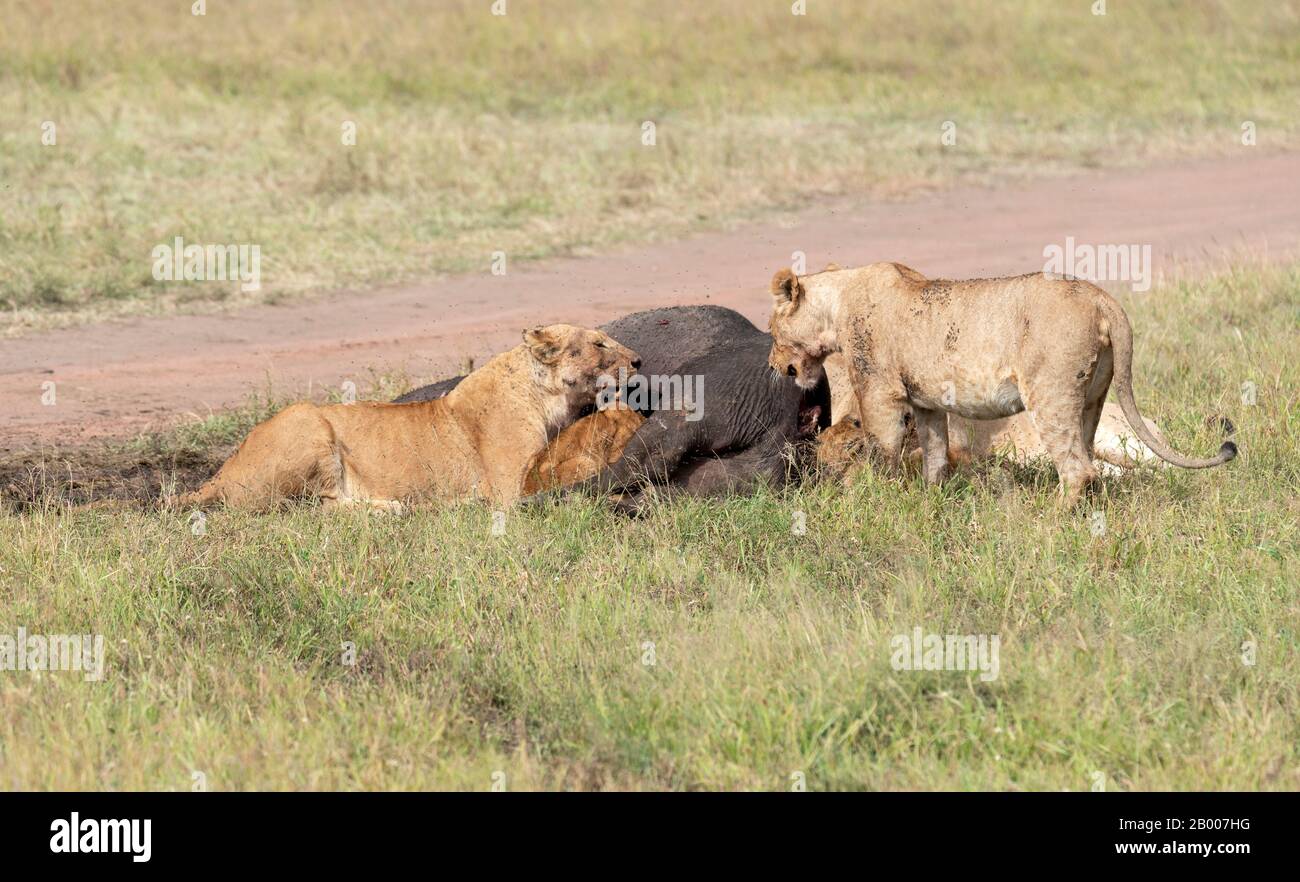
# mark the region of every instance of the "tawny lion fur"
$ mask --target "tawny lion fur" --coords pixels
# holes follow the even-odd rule
[[[1137,409],[1132,387],[1132,331],[1125,312],[1107,292],[1088,282],[1036,273],[1012,278],[961,281],[931,280],[898,263],[879,263],[859,268],[828,271],[800,278],[784,269],[773,277],[770,365],[808,389],[817,385],[827,356],[842,352],[865,436],[888,463],[900,464],[907,431],[906,413],[912,411],[926,480],[941,481],[949,464],[949,414],[978,421],[1006,418],[1028,410],[1038,439],[1056,465],[1065,501],[1074,503],[1097,474],[1092,461],[1094,439],[1112,377],[1123,414],[1136,436],[1160,458],[1187,469],[1217,466],[1236,456],[1236,446],[1226,441],[1215,458],[1195,459],[1180,455],[1152,431]]]
[[[949,448],[949,466],[978,461],[994,454],[1006,455],[1022,465],[1049,455],[1036,431],[1028,411],[995,420],[972,420],[948,414]],[[832,467],[848,465],[864,448],[855,442],[862,434],[856,401],[842,354],[836,353],[826,357],[823,366],[830,386],[834,424],[818,436],[817,458],[820,464]],[[1128,424],[1119,405],[1109,401],[1103,406],[1093,443],[1093,459],[1098,471],[1114,472],[1149,464],[1167,466],[1138,437]],[[910,460],[921,456],[913,431],[907,437],[903,455]],[[1155,422],[1144,417],[1148,429],[1162,441],[1166,439]]]
[[[398,512],[403,501],[422,498],[450,501],[478,498],[507,505],[520,496],[527,470],[551,438],[573,422],[581,408],[594,402],[604,380],[640,365],[637,355],[601,332],[562,324],[526,330],[522,344],[488,361],[442,399],[412,404],[361,403],[329,405],[296,403],[254,428],[213,479],[180,500],[184,506],[203,506],[221,502],[240,507],[263,507],[283,497],[316,496],[329,505],[360,503]]]
[[[585,416],[566,428],[550,443],[534,456],[527,470],[522,492],[525,496],[570,486],[593,476],[620,459],[624,449],[644,420],[639,412],[623,408],[607,408]]]

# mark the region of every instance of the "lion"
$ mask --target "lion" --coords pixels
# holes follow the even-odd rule
[[[948,468],[953,468],[1000,454],[1023,466],[1048,455],[1026,411],[1006,418],[989,421],[970,420],[949,414]],[[1107,402],[1103,407],[1093,445],[1094,465],[1098,472],[1114,475],[1145,465],[1169,467],[1140,440],[1129,426],[1118,404]],[[855,408],[817,436],[816,461],[823,473],[852,482],[859,466],[867,465],[872,448],[864,438],[860,421]],[[919,464],[920,454],[915,432],[909,431],[904,441],[903,458],[909,467]],[[1163,441],[1163,433],[1153,421],[1146,419],[1147,428]],[[1221,418],[1217,422],[1231,433],[1231,424]],[[832,365],[828,358],[826,366],[829,374]]]
[[[1023,465],[1048,455],[1028,413],[1023,411],[1012,416],[994,420],[972,420],[948,414],[949,467],[981,460],[993,454],[1004,455]],[[835,424],[817,437],[817,462],[832,473],[841,472],[865,451],[861,438],[861,423],[842,353],[834,353],[826,358],[823,365],[830,391]],[[1115,475],[1143,465],[1169,466],[1140,440],[1128,424],[1119,405],[1109,401],[1103,406],[1093,445],[1093,460],[1099,472]],[[920,456],[914,428],[905,435],[904,456],[909,462]],[[1206,419],[1207,427],[1220,429],[1230,437],[1236,428],[1224,416]],[[1167,443],[1157,423],[1143,417],[1148,429],[1161,441]],[[912,419],[910,409],[905,418]]]
[[[1197,459],[1180,454],[1149,430],[1137,407],[1132,390],[1132,331],[1124,310],[1107,292],[1085,281],[1037,273],[1011,278],[960,281],[932,280],[899,263],[878,263],[859,268],[821,272],[801,279],[789,268],[777,272],[772,281],[773,309],[769,325],[773,340],[768,365],[808,389],[820,381],[826,357],[843,352],[865,435],[890,465],[901,463],[909,407],[914,417],[924,477],[933,484],[943,480],[948,467],[948,414],[975,420],[1001,419],[1028,410],[1042,444],[1056,465],[1063,501],[1073,506],[1098,474],[1092,462],[1093,440],[1113,377],[1122,413],[1135,434],[1160,458],[1182,468],[1207,468],[1223,464],[1237,456],[1236,444],[1227,440],[1213,458]]]
[[[412,404],[359,403],[323,405],[296,403],[255,427],[213,478],[180,501],[182,505],[201,507],[221,502],[238,507],[262,507],[280,498],[299,496],[319,497],[328,506],[362,504],[399,513],[405,500],[423,498],[450,501],[478,498],[503,505],[519,498],[531,460],[601,394],[620,370],[636,371],[640,356],[599,331],[558,324],[524,331],[522,344],[489,360],[442,399]]]
[[[794,475],[789,447],[800,447],[817,426],[830,425],[829,391],[823,386],[806,394],[791,379],[774,375],[766,366],[772,338],[735,311],[710,304],[653,309],[622,316],[599,328],[640,353],[644,364],[636,381],[629,377],[627,404],[638,405],[644,420],[607,410],[582,419],[559,434],[538,459],[539,469],[530,468],[526,496],[559,491],[621,494],[630,509],[650,505],[675,494],[718,497],[747,492],[763,483],[782,486]],[[665,381],[699,390],[698,408],[683,401],[661,400],[657,410],[637,391],[662,387]],[[397,401],[432,400],[448,393],[461,379],[453,378],[409,392]],[[707,387],[709,407],[703,407]]]
[[[533,457],[526,471],[522,492],[525,496],[570,486],[594,476],[607,466],[617,462],[627,444],[645,419],[639,412],[621,407],[610,407],[585,416],[566,428],[550,443]]]
[[[1022,465],[1050,455],[1034,425],[1030,415],[1027,411],[1009,417],[990,421],[975,421],[952,415],[948,417],[949,432],[950,464],[974,462],[994,454],[1001,454]],[[1112,402],[1105,402],[1095,432],[1091,449],[1094,468],[1100,473],[1116,474],[1145,465],[1169,467],[1139,437],[1126,420],[1121,406]],[[1163,433],[1155,422],[1143,416],[1146,429],[1162,444],[1167,444]]]

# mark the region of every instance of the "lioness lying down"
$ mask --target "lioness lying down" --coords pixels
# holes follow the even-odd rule
[[[424,497],[450,501],[478,497],[503,505],[518,499],[531,458],[597,397],[601,377],[616,377],[620,370],[635,371],[640,357],[604,333],[562,324],[524,331],[522,344],[489,360],[442,399],[412,404],[363,403],[330,405],[294,404],[254,428],[213,479],[180,500],[184,506],[201,506],[219,502],[241,506],[262,506],[285,496],[316,496],[331,505],[361,503],[396,511],[404,500]]]
[[[634,510],[651,484],[658,488],[646,501],[667,493],[719,496],[748,492],[764,482],[779,486],[789,479],[789,448],[810,436],[818,425],[830,426],[829,390],[824,385],[802,392],[791,379],[773,374],[766,365],[772,339],[736,311],[706,304],[662,308],[634,313],[602,325],[600,329],[638,352],[643,360],[640,377],[652,386],[676,379],[679,389],[688,379],[699,394],[688,407],[670,397],[646,405],[641,413],[607,409],[580,419],[550,442],[529,472],[525,495],[581,484],[592,492],[621,494],[618,508]],[[398,402],[435,399],[456,387],[461,378],[453,378],[406,393]],[[638,404],[638,395],[629,394],[629,404]]]
[[[1029,411],[1041,442],[1055,463],[1066,503],[1073,504],[1096,475],[1091,448],[1113,375],[1119,403],[1130,427],[1149,449],[1168,462],[1186,468],[1215,467],[1236,457],[1236,445],[1226,441],[1215,458],[1197,459],[1182,456],[1152,433],[1138,411],[1132,390],[1132,334],[1126,314],[1109,294],[1086,281],[1050,278],[1041,272],[1013,278],[961,281],[931,280],[900,264],[880,263],[854,269],[828,271],[800,278],[789,270],[780,270],[772,280],[773,310],[769,325],[774,340],[768,363],[806,388],[819,382],[827,355],[843,352],[865,434],[888,462],[899,463],[907,430],[906,413],[913,412],[926,480],[941,481],[948,466],[948,414],[987,421]]]

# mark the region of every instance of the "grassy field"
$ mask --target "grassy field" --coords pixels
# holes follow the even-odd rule
[[[1126,299],[1137,331],[1137,399],[1180,449],[1209,453],[1221,440],[1202,421],[1210,413],[1234,419],[1242,457],[1215,472],[1145,471],[1105,481],[1100,496],[1072,514],[1055,509],[1052,468],[981,467],[935,489],[868,476],[848,490],[827,482],[720,503],[680,501],[631,522],[590,501],[508,514],[504,536],[493,536],[485,507],[419,508],[403,517],[323,512],[306,505],[264,517],[214,510],[197,536],[184,513],[147,507],[63,508],[56,488],[0,515],[0,583],[7,629],[105,635],[108,671],[97,684],[72,673],[0,673],[0,787],[190,789],[197,771],[210,789],[345,788],[792,788],[838,788],[1297,789],[1300,781],[1300,607],[1294,588],[1300,532],[1300,420],[1296,406],[1300,267],[1240,270]],[[987,683],[973,672],[900,672],[891,665],[891,638],[919,627],[928,633],[998,635],[1001,675]],[[265,405],[114,453],[128,459],[222,454]],[[1097,536],[1092,511],[1104,512],[1106,530]],[[1241,401],[1245,382],[1254,383],[1255,404]],[[344,643],[355,644],[355,664],[344,663]],[[791,531],[801,511],[807,533]]]
[[[488,0],[372,0],[368,3],[219,0],[198,17],[180,0],[0,0],[0,335],[95,317],[176,309],[212,309],[331,288],[488,267],[493,250],[520,260],[683,234],[842,194],[895,195],[934,185],[1239,151],[1243,121],[1256,123],[1260,150],[1295,147],[1300,134],[1300,5],[1294,0],[1153,0],[1111,3],[1106,16],[1093,16],[1090,2],[957,0],[888,3],[811,0],[805,16],[792,16],[790,0],[717,0],[713,2],[510,0],[507,16],[493,17]],[[151,248],[179,236],[193,243],[259,245],[265,283],[255,294],[231,284],[158,282],[152,276]],[[655,146],[641,144],[644,121],[657,124]],[[944,122],[955,123],[956,144],[941,146]],[[355,123],[355,146],[343,144],[346,123]]]

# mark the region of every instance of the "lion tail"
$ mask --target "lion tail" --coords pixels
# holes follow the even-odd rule
[[[1133,347],[1131,326],[1123,309],[1108,293],[1101,291],[1101,302],[1108,321],[1114,362],[1114,386],[1117,398],[1127,421],[1134,432],[1147,447],[1167,462],[1183,468],[1196,469],[1215,467],[1231,461],[1238,455],[1237,444],[1225,440],[1216,456],[1205,458],[1188,457],[1178,452],[1150,431],[1136,404],[1132,383],[1132,365]]]

